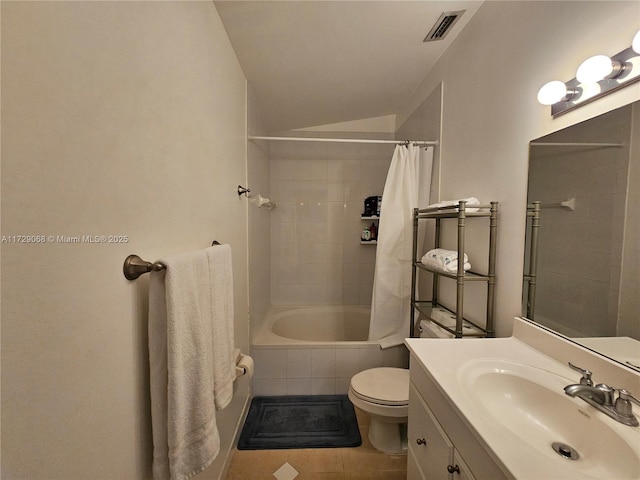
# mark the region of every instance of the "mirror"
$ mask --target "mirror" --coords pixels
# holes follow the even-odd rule
[[[528,205],[538,207],[529,209],[525,250],[523,301],[523,316],[541,325],[626,365],[640,369],[640,101],[532,141],[529,151]]]

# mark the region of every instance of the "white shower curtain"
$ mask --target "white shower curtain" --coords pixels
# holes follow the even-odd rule
[[[423,149],[410,144],[406,146],[398,145],[395,149],[383,191],[377,243],[375,269],[369,333],[369,340],[379,341],[382,349],[401,344],[404,338],[409,336],[413,231],[413,208],[427,206],[429,198],[433,157],[433,147]]]

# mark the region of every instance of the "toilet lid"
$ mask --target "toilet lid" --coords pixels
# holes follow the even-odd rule
[[[362,371],[351,378],[351,388],[353,392],[363,399],[376,403],[390,405],[407,405],[409,396],[409,370],[405,369],[388,367],[380,367]]]

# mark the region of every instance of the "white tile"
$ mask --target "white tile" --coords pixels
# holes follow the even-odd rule
[[[359,365],[360,349],[354,348],[338,348],[336,351],[336,377],[351,377],[360,371]]]
[[[298,475],[297,470],[293,467],[287,462],[272,474],[278,480],[291,480],[295,479]]]
[[[336,394],[335,378],[313,378],[312,382],[311,395],[332,395]]]
[[[346,207],[343,201],[335,202],[329,201],[327,205],[328,215],[327,221],[330,223],[342,223],[344,220],[344,216]]]
[[[331,348],[326,349],[312,349],[312,378],[335,377],[335,369],[336,365],[335,360],[335,349]]]
[[[360,298],[359,285],[354,284],[350,285],[343,285],[343,299],[344,305],[360,305]]]
[[[312,378],[289,378],[286,382],[286,395],[308,395],[312,388]]]
[[[278,378],[278,379],[262,379],[263,384],[262,388],[263,392],[262,394],[266,396],[278,396],[287,395],[287,380],[283,378],[282,379]]]
[[[343,291],[343,287],[342,283],[337,284],[329,283],[326,287],[326,303],[329,305],[344,305],[343,298],[344,300]]]
[[[372,368],[379,367],[383,365],[383,353],[381,349],[376,346],[373,348],[364,348],[360,349],[360,370],[364,370]]]
[[[327,244],[327,262],[330,264],[338,264],[340,267],[340,274],[342,275],[341,265],[344,259],[343,254],[343,246],[342,241],[338,243],[331,243]]]
[[[293,170],[293,166],[296,160],[279,158],[273,158],[270,163],[270,174],[272,180],[294,180]]]
[[[315,159],[304,162],[305,167],[303,175],[303,179],[308,180],[318,180],[327,181],[328,177],[328,163],[326,159]]]
[[[344,179],[347,181],[353,180],[356,181],[360,181],[360,161],[356,160],[344,160]]]
[[[337,160],[329,159],[327,163],[328,170],[327,175],[328,181],[342,181],[344,178],[344,160]]]
[[[286,366],[287,352],[283,349],[269,349],[267,350],[263,350],[261,354],[261,361],[259,365],[256,365],[256,378],[286,378]]]
[[[296,242],[301,243],[316,243],[320,240],[324,238],[326,233],[326,225],[319,223],[296,223]]]
[[[341,377],[335,379],[336,389],[336,394],[340,395],[341,394],[347,394],[349,390],[350,386],[351,377]]]
[[[286,376],[288,379],[297,378],[311,378],[311,349],[289,349],[287,352],[287,372]]]
[[[344,183],[330,182],[327,185],[327,200],[333,202],[344,202]]]
[[[371,304],[372,300],[373,287],[373,283],[359,283],[359,292],[360,304],[367,305]]]
[[[296,223],[274,223],[271,227],[271,239],[272,245],[276,244],[285,243],[296,241]]]
[[[343,263],[343,283],[346,285],[355,285],[360,283],[359,270],[359,264],[353,263]]]

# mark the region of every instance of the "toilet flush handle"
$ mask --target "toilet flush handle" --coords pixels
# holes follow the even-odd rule
[[[425,445],[425,447],[427,443],[425,438],[418,438],[416,441],[417,445]]]

